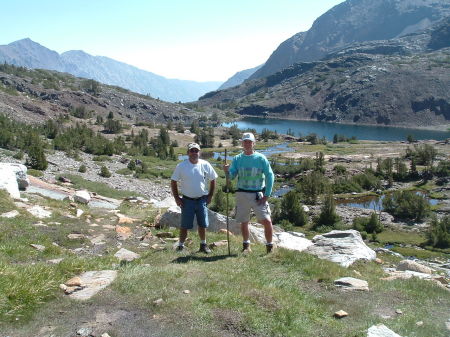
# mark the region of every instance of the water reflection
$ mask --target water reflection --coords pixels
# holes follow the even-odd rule
[[[366,196],[353,199],[347,199],[337,200],[336,203],[337,205],[341,205],[354,207],[374,210],[379,211],[384,209],[382,203],[382,202],[386,195],[380,196]],[[422,192],[416,192],[416,194],[423,196],[426,198],[430,205],[437,205],[440,200],[428,198],[428,196]]]
[[[265,149],[258,150],[256,151],[263,154],[267,157],[277,154],[283,153],[290,152],[289,143],[285,142],[287,143],[283,143],[273,146],[269,147]],[[200,158],[205,160],[210,159],[223,159],[225,155],[225,152],[216,152],[212,151],[202,150],[200,154]],[[188,155],[179,155],[177,160],[183,160],[188,159]],[[227,159],[230,160],[234,158],[234,156],[227,152]],[[242,151],[237,151],[238,154]]]

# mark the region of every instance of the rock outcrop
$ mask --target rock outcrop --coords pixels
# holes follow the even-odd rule
[[[349,266],[356,261],[361,259],[368,260],[374,260],[377,254],[364,243],[359,232],[355,230],[348,230],[344,231],[334,230],[325,234],[315,236],[312,241],[314,244],[307,248],[306,252],[313,254],[320,258],[335,262],[345,267]]]
[[[24,189],[29,186],[29,181],[27,177],[27,167],[21,164],[9,163],[0,163],[0,189],[4,189],[9,193],[11,197],[16,199],[20,198],[20,189]]]
[[[174,227],[179,228],[181,220],[181,211],[180,207],[176,206],[172,206],[162,215],[159,221],[160,226],[170,227]],[[209,226],[208,230],[210,231],[217,232],[222,229],[227,229],[227,225],[226,216],[212,211],[208,209]],[[234,234],[240,233],[240,227],[233,218],[229,218],[229,230]],[[194,231],[196,228],[197,224],[194,218]]]

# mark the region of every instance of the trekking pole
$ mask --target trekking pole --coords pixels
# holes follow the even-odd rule
[[[229,229],[229,173],[226,173],[226,219],[227,237],[228,255],[231,256],[230,248]],[[227,149],[225,149],[225,156],[224,160],[226,166],[227,163]]]

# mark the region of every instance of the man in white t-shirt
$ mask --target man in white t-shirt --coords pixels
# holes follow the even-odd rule
[[[187,153],[189,158],[178,164],[171,178],[171,189],[177,205],[182,209],[179,241],[177,250],[182,251],[184,248],[184,243],[187,237],[188,230],[193,228],[194,215],[197,218],[198,232],[201,242],[199,251],[208,254],[211,252],[206,243],[206,228],[209,226],[207,205],[211,202],[215,187],[215,181],[218,176],[209,162],[199,159],[200,153],[200,146],[196,143],[189,143]],[[181,197],[180,196],[178,187],[180,187]]]

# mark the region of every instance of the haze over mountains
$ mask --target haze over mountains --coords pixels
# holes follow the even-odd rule
[[[75,76],[93,79],[106,84],[115,85],[146,95],[148,94],[154,98],[159,98],[166,101],[173,102],[180,101],[185,102],[195,100],[205,93],[218,88],[222,82],[200,82],[174,79],[170,79],[103,56],[93,56],[82,51],[70,51],[59,54],[27,38],[4,45],[0,46],[0,62],[31,68],[40,68],[70,73]]]

